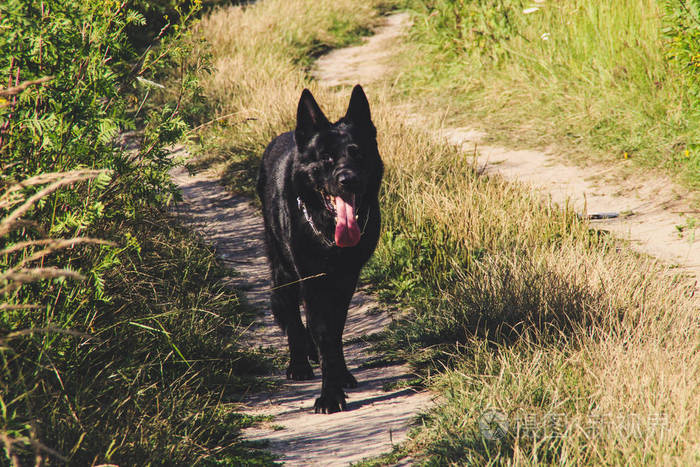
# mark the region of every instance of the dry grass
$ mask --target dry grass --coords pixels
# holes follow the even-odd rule
[[[42,239],[15,243],[0,250],[0,256],[20,255],[20,259],[0,273],[0,296],[6,297],[9,293],[17,290],[26,284],[47,279],[66,278],[83,280],[84,276],[72,270],[53,267],[40,267],[33,263],[66,248],[81,244],[98,244],[115,246],[112,242],[82,237],[69,239]],[[100,176],[109,176],[109,172],[102,170],[77,170],[68,172],[45,173],[5,187],[0,194],[0,209],[7,213],[0,221],[0,239],[13,231],[26,227],[26,220],[21,218],[40,201],[59,189],[79,182],[96,178]],[[27,198],[21,190],[41,185],[49,184]],[[38,251],[31,250],[38,246],[43,247]]]
[[[544,463],[590,464],[635,462],[687,464],[697,462],[700,434],[700,320],[691,282],[680,273],[630,251],[622,242],[592,231],[565,206],[552,206],[521,186],[478,174],[469,156],[434,141],[430,134],[408,127],[397,118],[391,89],[370,88],[368,92],[387,170],[383,193],[384,237],[368,275],[382,286],[381,294],[412,310],[410,322],[401,323],[389,332],[383,346],[404,349],[418,366],[428,361],[444,369],[434,382],[447,399],[431,416],[409,447],[415,456],[441,463],[489,463],[522,465]],[[219,9],[203,22],[203,31],[212,47],[216,69],[204,87],[222,115],[231,114],[256,120],[214,129],[204,139],[219,135],[226,174],[235,188],[250,191],[258,157],[272,136],[291,129],[297,100],[303,86],[310,87],[328,115],[337,118],[344,112],[350,90],[337,94],[317,87],[304,72],[305,61],[299,59],[320,40],[334,44],[330,18],[342,17],[361,27],[372,23],[381,2],[282,1],[270,0],[245,8]],[[498,442],[486,442],[476,428],[477,416],[490,406],[506,412],[561,414],[566,422],[564,436],[555,438],[513,433]],[[595,433],[579,428],[594,419],[607,416],[640,420],[640,429],[633,435],[600,422]]]

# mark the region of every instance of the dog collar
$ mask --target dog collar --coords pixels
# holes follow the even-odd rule
[[[314,233],[328,246],[331,247],[336,246],[335,241],[329,241],[325,235],[318,230],[313,221],[308,211],[306,206],[299,195],[297,198],[297,204],[299,209],[303,213],[304,217]],[[368,209],[363,227],[361,230],[361,236],[363,235],[367,226],[370,212],[370,207]]]
[[[302,212],[307,222],[313,231],[326,245],[330,247],[335,246],[335,241],[330,241],[318,230],[309,214],[307,209],[305,205],[299,196],[297,198],[297,203],[299,208]]]

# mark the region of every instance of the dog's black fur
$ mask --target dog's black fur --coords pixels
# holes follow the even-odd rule
[[[358,383],[346,367],[342,346],[342,335],[351,298],[355,290],[360,270],[373,253],[379,237],[380,217],[378,194],[383,173],[383,165],[377,149],[376,130],[371,120],[369,104],[361,86],[357,85],[353,90],[346,115],[334,124],[329,122],[308,90],[304,89],[298,104],[296,129],[274,138],[263,154],[257,188],[262,203],[265,226],[265,236],[272,277],[271,308],[277,323],[287,332],[290,356],[287,378],[303,381],[314,377],[308,358],[318,363],[318,351],[321,357],[322,385],[321,396],[315,400],[315,412],[331,413],[346,409],[344,387],[355,387]],[[348,201],[354,196],[356,224],[363,231],[356,245],[343,247],[337,246],[336,217],[330,203],[337,195]],[[299,307],[300,299],[304,306],[308,330],[302,324]]]

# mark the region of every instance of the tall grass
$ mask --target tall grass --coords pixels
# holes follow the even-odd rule
[[[682,69],[668,60],[668,40],[662,31],[666,28],[664,2],[657,0],[606,0],[591,2],[580,0],[534,3],[517,0],[483,1],[430,0],[413,2],[415,20],[406,51],[405,67],[399,80],[403,93],[430,96],[449,109],[448,120],[455,124],[473,124],[485,129],[497,139],[542,147],[554,144],[584,163],[592,161],[622,161],[669,172],[693,189],[700,188],[700,154],[696,148],[700,135],[700,120],[693,108],[695,99]]]
[[[470,158],[450,147],[436,144],[431,134],[405,125],[397,116],[394,89],[377,87],[367,89],[386,170],[382,196],[384,235],[367,274],[383,299],[395,302],[406,315],[386,332],[380,347],[408,358],[444,396],[444,402],[424,419],[424,426],[406,449],[416,458],[430,464],[593,464],[632,461],[654,463],[696,461],[700,424],[699,321],[692,283],[685,276],[630,251],[623,242],[594,231],[565,206],[551,205],[523,187],[479,174]],[[217,10],[202,25],[214,53],[215,70],[203,84],[205,92],[220,105],[220,115],[234,114],[240,119],[215,130],[224,146],[220,156],[233,188],[250,191],[259,155],[273,136],[294,127],[294,111],[302,86],[310,87],[331,119],[344,113],[350,89],[337,93],[316,86],[293,57],[308,50],[309,38],[321,37],[340,11],[359,24],[371,22],[381,4],[299,0],[288,2],[269,0],[248,7]],[[519,425],[500,440],[487,441],[478,428],[479,415],[489,408],[509,414],[559,415],[563,430],[557,438],[543,426]],[[619,418],[639,421],[633,436],[606,423]]]
[[[100,232],[100,237],[111,238],[116,242],[80,237],[65,239],[22,236],[23,241],[12,241],[23,232],[42,228],[25,214],[56,191],[102,175],[101,171],[86,170],[42,175],[5,187],[0,195],[0,239],[4,248],[0,252],[0,331],[0,438],[5,462],[20,465],[31,463],[88,465],[102,461],[122,464],[189,465],[216,462],[271,461],[268,455],[240,445],[239,430],[254,421],[235,412],[237,394],[261,384],[254,379],[271,366],[264,355],[241,348],[237,341],[252,318],[236,294],[221,283],[226,273],[216,262],[213,252],[164,213],[141,211],[142,221],[125,220]]]

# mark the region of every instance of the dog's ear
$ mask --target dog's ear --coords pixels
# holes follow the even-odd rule
[[[354,124],[357,128],[369,131],[372,136],[376,136],[376,130],[371,120],[371,115],[369,103],[362,87],[358,84],[353,89],[345,118]]]
[[[316,102],[312,94],[308,89],[304,89],[300,98],[297,111],[297,124],[295,132],[295,136],[298,148],[303,150],[313,135],[321,130],[329,127],[330,123]]]

